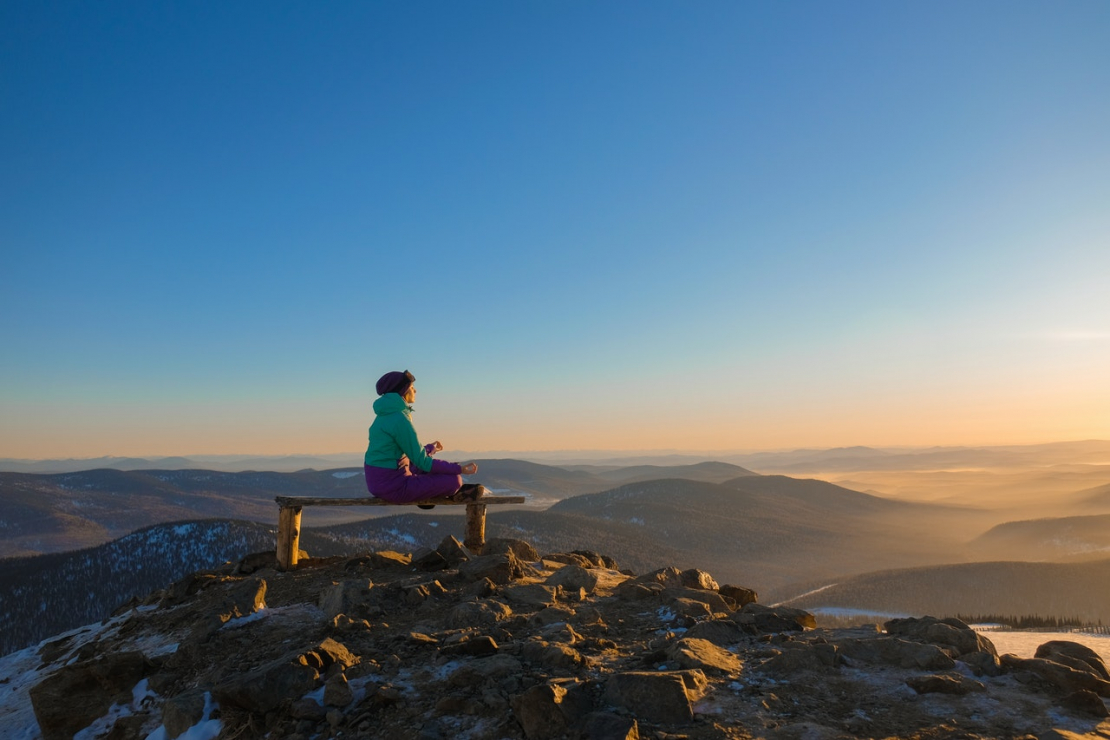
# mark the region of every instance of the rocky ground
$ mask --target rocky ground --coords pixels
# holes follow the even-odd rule
[[[704,571],[667,569],[635,577],[604,556],[586,552],[539,555],[524,541],[493,540],[478,557],[449,537],[436,549],[408,555],[381,551],[352,559],[304,560],[292,573],[275,570],[272,552],[192,576],[123,610],[109,622],[45,642],[20,654],[27,672],[0,678],[0,690],[29,698],[37,724],[26,736],[129,739],[144,738],[418,738],[429,740],[452,738],[806,738],[1058,738],[1084,734],[1110,739],[1105,697],[1110,697],[1110,673],[1092,650],[1070,642],[1047,643],[1033,660],[997,655],[990,641],[956,620],[910,619],[853,630],[815,630],[812,616],[802,610],[764,607],[749,589],[718,584]],[[9,737],[19,714],[7,702]]]

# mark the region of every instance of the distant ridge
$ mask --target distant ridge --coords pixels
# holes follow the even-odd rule
[[[852,577],[803,596],[785,599],[784,604],[818,612],[823,608],[849,608],[880,613],[967,615],[983,614],[1076,617],[1092,623],[1106,620],[1110,612],[1110,590],[1105,587],[1110,580],[1110,559],[1081,563],[984,562],[887,570]]]

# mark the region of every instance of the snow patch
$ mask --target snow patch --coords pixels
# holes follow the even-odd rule
[[[339,479],[347,479],[361,474],[357,471],[341,471],[332,473],[332,476]]]

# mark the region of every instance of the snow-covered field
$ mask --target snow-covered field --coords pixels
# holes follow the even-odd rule
[[[971,625],[992,641],[1000,654],[1011,653],[1023,658],[1033,658],[1038,645],[1055,640],[1065,640],[1083,644],[1098,653],[1106,663],[1110,665],[1110,636],[1096,635],[1079,632],[1040,632],[1018,631],[997,631],[990,629],[979,629],[980,625]]]

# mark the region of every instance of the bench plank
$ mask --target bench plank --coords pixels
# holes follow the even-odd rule
[[[287,497],[279,496],[274,499],[281,508],[303,506],[405,506],[421,504],[449,505],[465,505],[469,503],[504,504],[521,504],[526,502],[526,498],[522,496],[484,496],[476,502],[456,501],[445,498],[437,498],[401,504],[391,502],[373,497],[359,498],[328,498],[306,497]]]

